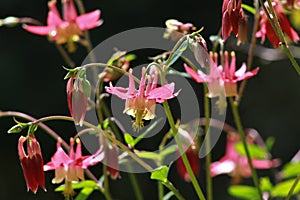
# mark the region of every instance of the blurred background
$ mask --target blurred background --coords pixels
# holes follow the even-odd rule
[[[24,31],[21,27],[0,27],[0,48],[1,74],[0,85],[1,90],[0,111],[20,111],[37,118],[52,115],[69,115],[65,87],[66,83],[63,79],[66,73],[62,66],[67,66],[54,45],[48,41],[46,37],[38,36]],[[289,161],[299,148],[300,92],[300,79],[287,59],[271,62],[256,57],[252,66],[260,66],[260,73],[249,81],[240,108],[242,120],[245,128],[256,128],[264,139],[272,136],[276,138],[272,152],[274,157],[282,159],[282,163]],[[184,22],[190,22],[199,28],[203,26],[202,34],[210,48],[209,35],[216,35],[221,24],[221,9],[222,1],[194,1],[190,0],[180,1],[167,0],[163,1],[155,0],[149,1],[85,0],[84,4],[88,12],[97,9],[101,10],[104,23],[101,27],[91,30],[90,33],[93,44],[97,44],[111,36],[126,30],[141,27],[164,27],[167,19],[174,18]],[[0,180],[0,199],[4,200],[9,199],[31,200],[38,199],[63,199],[62,195],[53,191],[57,185],[51,185],[54,172],[46,172],[47,193],[41,190],[35,195],[30,192],[26,193],[26,186],[19,161],[17,150],[18,134],[7,135],[7,130],[14,125],[12,118],[0,118],[0,147],[1,151]],[[23,17],[31,17],[45,23],[48,10],[46,0],[28,0],[24,1],[16,0],[0,0],[0,19],[10,16]],[[111,183],[111,190],[115,199],[134,199],[134,195],[126,173],[121,173],[121,179]],[[230,177],[223,175],[213,179],[215,192],[214,199],[234,199],[226,192],[230,182]],[[37,137],[41,144],[45,162],[49,161],[55,150],[55,141],[42,131],[38,131]],[[149,180],[149,174],[137,174],[145,199],[156,199],[156,182]],[[191,185],[177,178],[174,165],[169,173],[172,181],[188,199],[195,199],[195,194]],[[65,138],[74,135],[76,131],[73,124],[68,122],[48,122],[49,126],[60,133]],[[213,152],[213,160],[218,160],[224,153],[226,136],[222,135]],[[201,171],[198,177],[202,186],[205,187],[205,172],[204,161],[201,161]],[[237,52],[238,66],[247,59],[247,51]],[[80,48],[75,60],[79,65],[85,57],[84,49]],[[94,193],[90,199],[104,199],[102,195]],[[227,49],[236,49],[235,43],[230,43]],[[233,125],[229,111],[227,122]],[[92,168],[99,176],[102,171],[97,172],[97,166]],[[247,45],[240,45],[241,49],[245,49]],[[251,183],[251,179],[245,182]],[[21,133],[25,135],[26,131]]]

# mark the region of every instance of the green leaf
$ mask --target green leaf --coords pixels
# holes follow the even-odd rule
[[[248,5],[244,4],[242,4],[242,8],[246,10],[254,15],[256,14],[256,9]]]
[[[268,177],[264,177],[260,179],[260,187],[263,192],[266,191],[271,191],[273,187],[273,186],[269,178]]]
[[[156,180],[158,180],[162,182],[167,182],[167,177],[169,168],[166,166],[162,166],[158,168],[156,168],[153,172],[152,170],[151,177],[149,178]]]
[[[91,180],[85,180],[87,181],[83,181],[76,183],[72,183],[72,188],[75,189],[86,188],[90,188],[99,189],[99,186],[97,186],[96,182]],[[56,192],[59,192],[64,191],[65,187],[64,183],[63,185],[60,186],[55,189]]]
[[[144,151],[140,151],[135,153],[141,158],[156,160],[158,160],[160,156],[159,155],[159,154],[152,152]]]
[[[80,192],[76,197],[75,200],[84,200],[88,199],[88,198],[90,195],[94,190],[93,188],[83,188]]]
[[[257,145],[252,144],[248,144],[248,148],[251,156],[253,158],[261,159],[265,159],[266,158],[268,153],[267,152],[266,150],[262,148]],[[242,142],[239,142],[235,144],[235,148],[240,155],[246,156],[246,155]]]
[[[170,75],[176,75],[186,78],[190,78],[192,77],[188,74],[184,72],[180,72],[175,70],[170,69],[172,70],[168,70],[167,74]]]
[[[7,133],[11,134],[12,133],[19,133],[25,128],[27,127],[25,126],[24,126],[21,124],[17,124],[15,125],[8,130]]]
[[[124,56],[127,61],[132,61],[136,59],[136,55],[134,54],[129,54]]]
[[[274,197],[286,197],[288,194],[295,180],[293,179],[283,182],[280,183],[276,185],[275,186],[271,192],[271,196]],[[294,195],[295,194],[299,192],[300,192],[300,184],[298,181],[298,183],[294,190],[292,194]]]
[[[170,55],[172,56],[170,61],[167,67],[171,66],[171,65],[177,61],[177,60],[187,48],[188,46],[188,42],[186,39],[185,41],[181,43],[181,45]]]
[[[175,192],[171,191],[169,192],[163,196],[163,200],[169,200],[173,195],[174,197],[174,193]]]
[[[125,141],[130,148],[133,148],[135,144],[134,139],[130,134],[126,133],[125,132],[124,137]]]
[[[268,137],[265,142],[267,148],[269,152],[271,151],[273,146],[275,142],[275,138],[273,137]]]
[[[296,163],[289,163],[284,166],[282,171],[281,172],[283,178],[287,178],[296,177],[300,172],[300,162]]]
[[[77,74],[80,68],[79,67],[72,69],[65,68],[63,65],[63,67],[64,69],[68,71],[69,72],[65,75],[64,80],[65,80],[72,77]]]
[[[233,185],[235,186],[230,186],[228,190],[229,194],[235,197],[243,199],[251,200],[255,200],[259,199],[259,196],[256,188],[254,187],[242,185]]]
[[[91,92],[91,86],[89,81],[85,78],[83,78],[82,81],[82,86],[84,94],[89,98],[90,98]]]

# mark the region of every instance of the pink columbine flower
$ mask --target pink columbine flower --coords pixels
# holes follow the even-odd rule
[[[87,169],[88,167],[96,164],[103,160],[104,154],[100,148],[98,152],[94,153],[96,154],[86,156],[82,156],[81,143],[79,139],[76,139],[77,146],[74,152],[74,144],[75,142],[73,138],[70,138],[70,144],[69,155],[67,155],[61,146],[61,139],[58,140],[57,145],[57,149],[53,156],[52,155],[51,161],[44,165],[44,171],[55,170],[55,178],[51,181],[54,183],[61,183],[64,179],[66,183],[66,188],[64,192],[65,195],[73,195],[74,193],[71,187],[70,183],[74,181],[76,182],[80,180],[84,180],[84,169]]]
[[[285,14],[282,6],[278,0],[274,0],[272,3],[272,6],[278,19],[280,26],[282,30],[292,41],[296,43],[299,39],[299,37],[297,33],[291,26]],[[268,19],[268,18],[263,10],[261,10],[260,13],[261,18],[260,23],[260,30],[256,33],[256,37],[261,38],[261,40],[262,44],[265,40],[266,35],[267,37],[272,44],[274,48],[278,47],[280,43],[280,41],[277,35],[273,29]],[[269,2],[265,2],[265,6],[269,9],[268,3]]]
[[[239,70],[236,71],[236,57],[234,52],[231,52],[231,61],[229,66],[229,56],[227,51],[225,51],[224,54],[224,62],[225,62],[222,67],[220,64],[219,68],[221,73],[221,76],[224,82],[225,92],[226,92],[226,96],[236,96],[237,94],[237,82],[243,80],[250,78],[254,76],[258,73],[259,69],[260,68],[257,68],[251,71],[247,72],[246,73],[246,68],[247,68],[245,63],[243,63]]]
[[[19,157],[23,171],[23,172],[27,186],[27,190],[29,191],[30,190],[35,193],[37,192],[39,186],[45,190],[46,190],[45,185],[44,177],[43,164],[43,160],[39,143],[38,142],[33,134],[28,135],[30,136],[25,137],[21,136],[19,139],[18,146],[18,151]],[[26,140],[27,142],[27,156],[26,154],[23,145]]]
[[[235,133],[229,133],[227,137],[227,142],[226,146],[225,155],[218,161],[212,163],[210,167],[211,175],[213,177],[214,177],[221,174],[229,174],[234,178],[236,182],[239,182],[242,177],[246,178],[251,177],[252,173],[250,168],[246,157],[241,155],[237,152],[235,148],[235,144],[240,141],[240,137]],[[279,161],[276,159],[272,160],[264,159],[252,159],[252,163],[254,168],[259,169],[268,169],[273,167],[277,167],[279,165]]]
[[[117,96],[122,99],[126,100],[124,112],[125,113],[135,118],[135,120],[133,123],[133,129],[138,130],[143,127],[143,120],[149,120],[155,118],[155,109],[156,103],[161,103],[167,100],[175,97],[179,93],[174,94],[174,90],[175,84],[171,83],[164,85],[160,87],[157,87],[158,73],[154,70],[150,70],[154,73],[150,73],[150,77],[145,74],[145,68],[142,69],[142,76],[140,81],[138,93],[136,90],[134,80],[132,74],[132,69],[130,69],[128,74],[129,78],[129,88],[118,87],[114,87],[110,82],[110,87],[106,87],[106,91]],[[147,80],[147,86],[146,83],[146,78]]]
[[[118,158],[119,154],[119,150],[116,144],[115,144],[111,142],[107,139],[102,136],[99,136],[99,142],[102,147],[103,145],[104,158],[103,162],[107,167],[107,171],[108,171],[111,178],[113,179],[117,179],[119,176],[119,160]],[[115,137],[114,134],[113,137]]]
[[[74,75],[68,80],[66,88],[68,105],[69,110],[71,115],[74,120],[75,124],[78,125],[82,126],[85,116],[88,103],[88,99],[89,97],[85,94],[82,82],[77,75]],[[77,79],[78,77],[77,83],[75,86],[76,77]]]
[[[210,72],[208,75],[199,70],[196,72],[185,64],[184,67],[187,72],[196,82],[200,83],[207,82],[209,91],[208,97],[212,98],[220,95],[222,91],[222,87],[224,86],[226,95],[227,97],[232,96],[237,96],[237,82],[242,80],[247,79],[257,74],[259,69],[257,68],[249,72],[246,72],[246,66],[247,65],[243,64],[240,69],[236,71],[236,60],[235,53],[231,51],[231,61],[229,66],[229,59],[228,52],[224,52],[224,64],[217,67],[218,57],[217,53],[210,53],[211,62],[210,63]]]
[[[65,44],[63,43],[78,41],[80,36],[82,35],[82,31],[94,28],[99,26],[102,24],[102,20],[100,20],[100,10],[97,10],[78,16],[73,0],[63,0],[63,20],[61,17],[57,9],[56,4],[56,0],[51,0],[48,4],[49,10],[47,20],[47,26],[37,26],[25,25],[24,29],[32,33],[45,36],[49,35],[49,39],[54,41],[58,44]]]
[[[229,37],[232,30],[240,42],[245,42],[247,39],[248,28],[247,23],[247,19],[241,6],[242,2],[242,0],[238,0],[238,4],[235,0],[225,0],[223,1],[222,10],[222,36],[223,40],[225,40]]]

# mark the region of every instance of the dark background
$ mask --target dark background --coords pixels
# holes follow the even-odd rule
[[[38,118],[51,115],[68,115],[65,87],[66,81],[63,80],[65,73],[61,66],[66,65],[53,44],[50,44],[46,38],[29,33],[18,26],[13,28],[0,27],[0,50],[1,72],[0,87],[1,91],[0,110],[4,111],[11,110],[24,112]],[[285,60],[268,63],[256,57],[253,65],[260,66],[260,73],[248,83],[240,109],[242,119],[245,127],[249,127],[257,129],[265,140],[268,136],[273,136],[277,139],[272,152],[274,157],[280,157],[283,163],[287,162],[296,152],[299,148],[299,119],[300,109],[299,105],[300,95],[299,78],[289,62]],[[221,23],[221,7],[222,1],[178,1],[164,0],[140,1],[134,0],[130,1],[104,0],[99,1],[85,0],[86,10],[90,11],[97,8],[101,9],[104,22],[102,26],[90,32],[93,43],[97,44],[109,37],[122,31],[139,27],[164,27],[164,21],[172,17],[184,22],[191,22],[199,28],[204,26],[203,37],[208,41],[209,36],[217,33]],[[5,133],[14,123],[11,118],[0,118],[0,148],[1,152],[0,177],[0,199],[4,200],[9,199],[63,199],[62,195],[52,192],[55,187],[51,182],[54,172],[46,172],[47,194],[40,189],[37,195],[26,192],[26,187],[19,162],[17,151],[17,142],[20,135],[9,135]],[[11,16],[24,17],[29,16],[45,23],[47,14],[47,1],[43,0],[38,1],[34,0],[0,0],[0,18]],[[119,199],[133,199],[134,197],[131,187],[127,180],[127,174],[121,173],[123,178],[112,184],[113,195]],[[213,179],[216,199],[230,199],[226,190],[230,180],[228,176],[224,175]],[[40,130],[37,135],[42,146],[45,162],[49,161],[55,150],[55,142]],[[149,174],[139,174],[138,177],[146,199],[156,199],[155,193],[156,185],[154,181],[149,180]],[[188,199],[196,198],[191,185],[180,180],[175,174],[173,166],[171,172],[172,181]],[[75,131],[73,124],[66,122],[52,122],[48,124],[66,137],[74,135]],[[225,136],[222,136],[217,147],[213,152],[213,160],[219,159],[223,154]],[[245,53],[238,53],[238,67],[246,58]],[[203,188],[205,183],[204,174],[204,163],[199,177]],[[77,63],[81,63],[86,55],[76,57]],[[95,194],[93,199],[103,198],[103,196]],[[230,115],[227,122],[233,124]],[[96,166],[92,169],[97,171]]]

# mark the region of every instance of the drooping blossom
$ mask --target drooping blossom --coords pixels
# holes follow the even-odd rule
[[[109,140],[102,136],[100,136],[99,139],[100,140],[99,142],[102,147],[103,145],[104,158],[103,162],[106,166],[110,176],[113,179],[117,179],[119,176],[119,160],[118,158],[119,154],[119,150],[116,144],[113,143],[109,141]]]
[[[101,149],[94,154],[86,156],[82,156],[81,143],[79,139],[76,140],[77,146],[74,152],[74,144],[75,142],[73,138],[70,138],[70,144],[69,155],[65,152],[61,146],[61,139],[58,140],[57,145],[57,149],[53,156],[51,157],[51,161],[44,165],[44,171],[55,170],[55,176],[52,180],[53,183],[61,183],[64,179],[66,184],[66,188],[64,192],[65,195],[73,195],[74,193],[71,186],[71,182],[76,182],[80,180],[84,180],[84,169],[87,169],[88,167],[96,164],[103,160],[104,154]]]
[[[218,96],[222,93],[223,87],[225,88],[225,93],[227,97],[232,96],[237,96],[237,82],[243,80],[247,79],[254,76],[258,73],[258,68],[248,72],[246,72],[246,66],[244,63],[240,68],[240,69],[236,71],[236,57],[234,52],[231,52],[231,60],[229,66],[229,57],[228,52],[225,51],[223,56],[224,64],[217,66],[218,62],[218,53],[210,53],[210,59],[211,57],[210,66],[210,71],[208,75],[199,70],[196,72],[191,68],[185,64],[184,67],[187,72],[196,82],[200,83],[207,82],[209,91],[208,97],[212,98]]]
[[[82,35],[82,31],[88,30],[99,26],[102,24],[102,20],[100,20],[100,10],[97,10],[84,14],[78,16],[73,0],[62,0],[63,12],[63,20],[61,17],[56,6],[56,0],[51,0],[48,4],[49,10],[47,20],[47,26],[39,26],[25,25],[24,29],[32,33],[45,36],[49,36],[50,41],[54,41],[58,44],[65,44],[63,43],[78,41],[80,36]]]
[[[45,185],[44,177],[43,164],[43,160],[39,143],[38,142],[33,134],[31,134],[26,137],[22,136],[19,138],[18,147],[18,151],[19,157],[23,171],[23,172],[27,186],[27,190],[29,191],[30,190],[35,193],[37,192],[39,186],[45,190],[46,190]],[[24,142],[27,142],[27,156],[24,149],[24,148]]]
[[[84,88],[83,81],[87,80],[83,80],[76,75],[75,75],[68,79],[66,88],[68,105],[69,110],[71,115],[74,120],[75,124],[78,125],[82,126],[85,116],[88,103],[88,98],[90,97],[86,93]]]
[[[273,29],[266,14],[265,14],[264,10],[261,10],[260,13],[261,18],[260,23],[260,28],[257,32],[256,35],[257,38],[261,38],[261,39],[262,44],[265,40],[265,37],[269,38],[268,39],[272,44],[274,48],[278,47],[280,43],[280,41],[277,35]],[[272,6],[277,17],[280,25],[281,30],[290,38],[290,40],[296,43],[299,39],[299,37],[297,33],[291,26],[288,19],[284,13],[283,7],[282,6],[278,0],[274,0],[272,3]],[[268,2],[265,2],[265,6],[269,9]],[[274,18],[271,15],[272,19]]]
[[[198,174],[200,170],[200,160],[198,156],[199,147],[197,139],[197,135],[193,132],[196,132],[192,130],[188,126],[187,129],[179,128],[178,131],[178,136],[181,141],[183,148],[185,151],[186,156],[189,162],[194,175],[198,175]],[[187,171],[181,156],[176,160],[176,165],[177,171],[180,177],[184,180],[188,182],[190,181],[190,177]]]
[[[210,167],[211,176],[214,177],[221,174],[228,174],[234,178],[233,182],[239,182],[242,177],[246,178],[251,177],[252,173],[248,162],[247,157],[244,156],[239,154],[235,148],[236,143],[240,142],[241,141],[239,135],[235,133],[228,133],[227,138],[227,142],[226,146],[225,155],[218,161],[212,163]],[[268,169],[279,166],[279,160],[275,159],[274,160],[266,159],[259,159],[253,158],[252,161],[253,167],[257,169]],[[250,138],[248,142],[253,142]]]
[[[163,37],[167,39],[170,38],[175,41],[176,41],[182,37],[184,35],[189,34],[196,30],[196,27],[191,23],[183,23],[177,20],[174,19],[170,19],[165,22],[166,26],[166,30]]]
[[[238,39],[238,41],[243,42],[245,42],[247,39],[248,28],[247,19],[241,6],[242,2],[242,0],[238,0],[238,2],[235,1],[237,0],[225,0],[223,1],[222,10],[222,39],[225,40],[229,37],[231,32],[233,31],[235,35]]]
[[[143,127],[143,120],[152,120],[155,116],[155,111],[156,103],[161,103],[169,99],[176,97],[177,93],[174,94],[175,83],[171,83],[164,85],[160,87],[157,87],[158,75],[156,70],[152,70],[153,73],[150,73],[150,75],[145,75],[145,67],[142,70],[142,76],[140,82],[138,91],[136,91],[133,77],[132,73],[132,69],[130,69],[128,74],[129,78],[129,88],[118,87],[114,87],[110,82],[110,87],[106,87],[106,91],[117,96],[122,99],[126,99],[125,108],[123,112],[135,118],[135,120],[132,125],[133,129],[138,130]],[[145,83],[147,79],[147,84]]]

